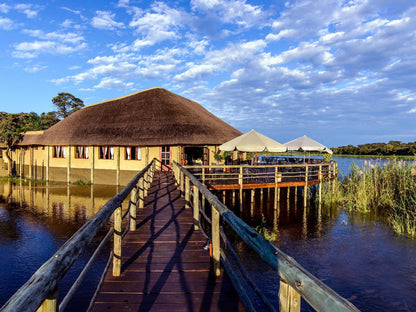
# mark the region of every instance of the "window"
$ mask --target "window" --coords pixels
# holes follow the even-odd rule
[[[106,146],[101,146],[100,149],[99,158],[102,159],[114,159],[114,147]]]
[[[87,159],[89,158],[88,147],[89,146],[76,146],[75,149],[75,158],[82,159]]]
[[[161,149],[161,161],[162,165],[170,166],[170,152],[171,154],[170,146],[162,146]]]
[[[65,146],[53,146],[53,158],[65,158]]]
[[[125,159],[128,160],[141,160],[141,147],[131,147],[131,146],[125,148]]]

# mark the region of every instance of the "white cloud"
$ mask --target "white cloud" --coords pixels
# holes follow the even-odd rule
[[[205,13],[211,18],[217,19],[222,23],[230,23],[245,27],[251,27],[255,25],[262,25],[266,17],[261,7],[249,4],[244,0],[195,0],[191,1],[192,10],[199,13]]]
[[[36,40],[32,42],[22,42],[14,45],[15,51],[11,54],[15,57],[20,58],[32,58],[36,57],[40,54],[69,54],[86,48],[87,44],[83,36],[75,33],[62,33],[54,32],[46,33],[41,30],[24,30],[24,33],[41,40]]]
[[[102,88],[107,89],[130,89],[132,88],[134,84],[131,82],[125,82],[121,80],[116,78],[106,77],[101,80],[99,84],[94,86],[94,88],[98,89]]]
[[[0,5],[0,12],[3,13],[8,13],[10,9],[10,8],[7,4],[3,3],[1,4]]]
[[[45,65],[44,66],[38,65],[32,65],[34,66],[29,66],[25,67],[24,71],[31,73],[35,73],[37,72],[45,69],[49,67]]]
[[[158,43],[168,40],[175,40],[182,37],[180,30],[189,18],[188,14],[182,11],[172,8],[161,2],[154,2],[149,11],[136,10],[132,20],[129,25],[135,29],[140,38],[135,40],[134,44],[130,47],[134,50],[139,50],[144,47],[148,46],[152,46]]]
[[[99,29],[110,30],[114,30],[120,28],[124,28],[124,24],[121,22],[117,22],[114,20],[115,14],[107,11],[96,11],[96,16],[92,18],[91,25],[94,27]]]
[[[15,9],[19,12],[24,14],[29,18],[33,18],[37,16],[39,11],[39,10],[38,6],[35,6],[31,4],[16,4],[15,6],[14,4],[14,9]]]
[[[4,18],[0,17],[0,29],[6,30],[10,30],[14,29],[15,26],[12,20],[8,18]]]

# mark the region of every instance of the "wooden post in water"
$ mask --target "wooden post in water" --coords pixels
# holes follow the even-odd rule
[[[36,311],[37,312],[55,312],[59,311],[58,298],[59,300],[59,292],[57,286],[54,291],[50,294]]]
[[[130,204],[130,231],[134,231],[136,230],[137,206],[137,186],[136,186],[132,189],[131,193]]]
[[[279,295],[278,293],[279,302],[279,311],[284,312],[300,312],[301,300],[300,294],[282,279],[280,280]]]
[[[263,188],[260,188],[260,207],[262,211],[263,207],[263,203],[264,199],[263,194],[264,196]]]
[[[225,206],[226,200],[226,192],[227,191],[223,190],[222,195],[222,201]]]
[[[49,177],[50,173],[49,175],[50,159],[50,147],[49,145],[45,147],[46,155],[46,181],[49,181]]]
[[[236,192],[234,188],[232,191],[232,208],[236,207],[235,206],[235,197],[236,193],[235,195]]]
[[[255,193],[255,189],[251,189],[250,194],[250,216],[253,217],[254,213],[254,205]]]
[[[239,198],[240,212],[244,211],[243,210],[243,169],[244,168],[240,167],[239,178],[238,177],[239,189]]]
[[[193,185],[193,212],[194,226],[194,230],[199,230],[199,215],[200,217],[199,208],[199,190],[197,186],[195,185]]]
[[[190,208],[190,180],[187,175],[186,177],[185,175],[185,207],[186,209]]]
[[[319,169],[319,203],[321,203],[322,197],[322,186],[323,180],[322,171],[322,167],[320,164]]]
[[[94,146],[90,146],[89,149],[89,157],[91,157],[91,161],[90,166],[91,167],[90,172],[90,176],[91,184],[94,184],[94,176],[95,158],[95,150]]]
[[[67,165],[67,183],[69,184],[71,181],[71,147],[69,144],[67,147],[68,152],[67,150],[67,158],[68,156]]]
[[[304,194],[303,193],[304,197],[304,206],[305,208],[307,204],[308,190],[308,167],[306,164],[305,171],[305,179]]]
[[[220,215],[217,209],[212,205],[211,206],[212,211],[211,209],[212,234],[212,265],[215,276],[220,276]]]
[[[114,214],[114,237],[113,258],[113,276],[120,276],[121,274],[121,254],[122,232],[122,211],[121,207],[119,207],[115,209]]]

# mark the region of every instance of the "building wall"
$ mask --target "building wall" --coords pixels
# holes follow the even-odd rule
[[[58,158],[53,156],[53,146],[44,146],[30,147],[21,147],[12,152],[12,158],[15,165],[16,174],[25,178],[46,180],[60,182],[68,182],[68,172],[70,176],[69,182],[74,182],[79,180],[86,181],[93,181],[94,184],[125,185],[154,158],[160,159],[161,155],[161,146],[141,147],[141,158],[138,160],[132,160],[126,159],[126,147],[114,147],[114,159],[100,159],[99,146],[89,146],[88,154],[88,158],[75,158],[76,152],[76,146],[65,146],[65,158]],[[171,161],[181,162],[181,146],[171,146]],[[0,161],[0,176],[7,176],[7,158],[4,156]],[[208,146],[209,154],[209,165],[215,162],[214,155],[218,146]],[[6,150],[2,149],[1,153],[3,156]]]

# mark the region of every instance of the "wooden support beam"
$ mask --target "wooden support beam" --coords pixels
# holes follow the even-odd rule
[[[215,276],[220,276],[220,214],[216,208],[212,205],[211,207],[212,211],[212,221],[212,231],[211,235],[212,239],[212,265]]]
[[[58,300],[59,298],[59,293],[58,288],[55,288],[55,289],[47,298],[42,304],[36,311],[37,312],[58,312],[59,310]]]
[[[295,289],[294,289],[282,279],[280,280],[279,295],[278,293],[279,302],[279,311],[282,312],[300,312],[301,300],[299,293],[297,293]]]
[[[94,146],[90,146],[89,148],[90,166],[90,176],[91,184],[94,184],[95,180],[94,179],[95,161],[95,148]]]
[[[188,177],[186,175],[185,178],[185,207],[186,209],[190,208],[190,181]]]
[[[130,227],[130,231],[134,231],[136,230],[137,214],[137,187],[134,187],[131,192],[130,203]]]
[[[114,237],[113,258],[113,276],[120,276],[121,274],[121,258],[122,254],[121,250],[122,236],[122,211],[121,206],[117,208],[116,208],[114,212]]]
[[[199,230],[200,213],[199,212],[199,189],[194,184],[193,189],[193,216],[194,226],[194,230]]]
[[[68,184],[71,183],[71,147],[69,144],[67,147],[67,156],[66,154],[67,158],[67,182]]]
[[[307,205],[308,189],[309,189],[308,184],[308,166],[306,166],[305,169],[305,179],[304,194],[303,193],[304,199],[304,207],[308,206]]]
[[[142,176],[139,180],[138,187],[139,195],[138,208],[143,208],[144,206],[144,179]]]

